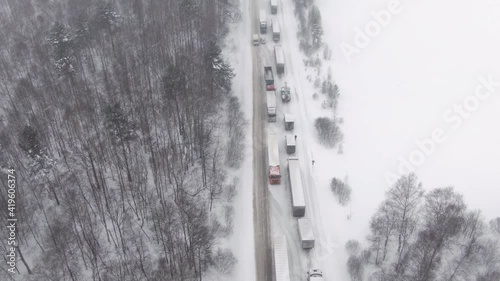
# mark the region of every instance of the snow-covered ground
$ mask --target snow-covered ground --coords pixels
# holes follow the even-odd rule
[[[391,1],[387,0],[341,1],[317,0],[322,16],[326,42],[333,51],[333,76],[341,91],[338,115],[344,118],[343,130],[345,134],[344,155],[338,155],[335,150],[327,150],[317,144],[312,123],[316,116],[329,116],[311,96],[314,89],[305,79],[306,73],[294,53],[293,60],[297,63],[294,75],[301,80],[301,96],[306,97],[299,102],[307,108],[306,119],[298,122],[308,122],[308,152],[316,161],[313,171],[317,201],[323,223],[317,231],[328,234],[325,239],[328,255],[322,259],[326,280],[348,280],[345,271],[346,256],[343,246],[348,239],[363,240],[368,232],[369,220],[382,200],[389,185],[387,177],[408,170],[400,166],[413,165],[416,173],[427,189],[452,185],[463,195],[470,208],[481,209],[487,220],[500,216],[500,206],[496,203],[500,193],[500,130],[500,86],[488,89],[480,79],[500,81],[500,38],[495,34],[500,34],[500,2],[487,0],[469,1]],[[346,174],[353,189],[352,204],[342,209],[333,199],[328,185],[333,176],[344,178]],[[395,11],[378,33],[371,20],[388,9]],[[367,46],[356,44],[357,29],[374,28]],[[347,59],[341,43],[355,47],[360,51]],[[457,112],[462,104],[463,113]],[[434,136],[438,141],[429,141]],[[295,52],[296,46],[289,46]],[[284,3],[292,5],[291,0]]]
[[[252,124],[251,126],[253,102],[252,101],[253,90],[252,85],[252,63],[250,39],[251,30],[250,28],[251,16],[248,12],[250,4],[248,0],[240,0],[241,5],[240,8],[242,19],[231,32],[227,40],[227,45],[224,51],[225,56],[231,64],[236,75],[233,80],[233,90],[240,102],[242,110],[248,123],[246,130],[246,135],[244,159],[241,167],[235,176],[238,178],[237,188],[238,192],[233,201],[234,211],[234,230],[229,242],[229,247],[235,256],[237,260],[233,273],[229,276],[218,276],[213,279],[219,281],[228,280],[255,280],[255,260],[254,237],[253,210],[253,174],[250,172],[253,168],[252,149]]]

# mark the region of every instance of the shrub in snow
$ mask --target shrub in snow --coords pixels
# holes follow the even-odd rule
[[[308,25],[310,30],[312,42],[312,47],[316,50],[320,47],[321,47],[322,40],[323,30],[321,22],[321,15],[320,11],[318,7],[314,5],[310,10],[309,12],[308,19]]]
[[[322,144],[328,147],[334,147],[343,140],[343,134],[340,129],[335,120],[325,117],[320,117],[315,120],[315,127],[317,131],[319,140]]]
[[[238,181],[236,180],[234,180],[233,183],[227,185],[224,191],[225,191],[225,195],[224,195],[227,202],[232,202],[233,199],[237,193],[236,188]]]
[[[349,255],[356,255],[359,253],[360,249],[360,245],[358,241],[356,240],[350,240],[346,242],[345,247],[345,248]]]
[[[364,268],[364,263],[363,263],[361,258],[357,256],[350,256],[347,263],[348,271],[352,281],[361,281],[363,280]]]
[[[237,261],[237,260],[234,256],[230,250],[228,250],[218,249],[212,259],[212,264],[215,269],[219,272],[223,274],[227,275],[231,274]]]
[[[224,214],[225,226],[223,229],[223,236],[226,237],[232,234],[234,223],[233,225],[234,207],[231,205],[228,205],[224,206]]]
[[[229,139],[227,146],[226,159],[226,163],[229,167],[234,168],[238,168],[243,160],[244,146],[244,129],[246,125],[246,121],[244,120],[239,101],[236,97],[230,97],[228,105],[228,116],[227,123]]]
[[[500,217],[498,217],[496,218],[491,220],[489,224],[490,224],[490,226],[491,230],[495,233],[500,234]]]
[[[329,48],[327,44],[324,44],[323,55],[323,59],[326,60],[330,60],[332,53],[332,52]]]
[[[343,206],[344,206],[351,201],[350,200],[352,190],[350,186],[348,184],[337,178],[333,178],[331,183],[331,187],[332,191],[337,198],[339,203]]]

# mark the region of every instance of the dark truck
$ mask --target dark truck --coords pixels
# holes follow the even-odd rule
[[[271,66],[265,66],[264,69],[264,76],[266,84],[266,90],[268,91],[272,91],[276,90],[274,84],[274,77],[273,73],[272,68]]]

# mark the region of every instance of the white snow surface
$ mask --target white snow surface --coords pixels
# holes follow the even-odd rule
[[[233,82],[233,89],[234,93],[238,98],[243,112],[248,124],[246,130],[244,161],[239,169],[235,171],[229,171],[238,178],[237,193],[233,201],[234,211],[234,231],[227,245],[236,257],[237,262],[231,276],[224,276],[216,275],[208,277],[209,280],[220,281],[243,280],[256,280],[255,267],[254,231],[253,216],[253,173],[249,172],[253,170],[252,133],[253,93],[252,74],[251,29],[250,25],[251,17],[248,12],[250,4],[248,0],[240,0],[241,5],[240,8],[242,16],[242,21],[235,26],[228,37],[224,50],[224,55],[234,69],[235,75]]]
[[[401,9],[369,44],[347,60],[341,48],[342,41],[353,46],[357,28],[364,29],[373,19],[373,14],[387,8],[391,1],[373,0],[347,1],[315,0],[322,14],[325,41],[333,51],[332,60],[323,64],[331,66],[334,80],[340,86],[341,95],[337,115],[345,120],[342,126],[345,137],[343,155],[338,155],[336,150],[328,150],[318,144],[312,122],[318,116],[331,116],[330,112],[320,106],[322,99],[312,100],[312,92],[319,92],[304,78],[313,71],[305,71],[296,48],[298,42],[290,37],[286,45],[293,51],[295,86],[298,90],[305,113],[297,115],[307,139],[307,151],[298,150],[299,159],[304,152],[315,161],[312,171],[315,193],[309,192],[317,207],[313,215],[320,214],[319,218],[313,218],[318,238],[324,254],[319,257],[318,266],[323,270],[326,280],[349,280],[345,267],[347,259],[344,246],[350,238],[364,242],[368,232],[369,220],[384,197],[384,193],[390,186],[385,178],[388,173],[398,174],[401,158],[407,159],[419,149],[415,142],[430,138],[435,130],[442,131],[446,140],[436,146],[414,170],[427,190],[437,187],[452,186],[463,196],[470,209],[480,209],[487,220],[500,216],[500,206],[497,202],[500,195],[500,130],[500,87],[495,87],[492,95],[480,101],[475,109],[472,97],[480,84],[479,77],[500,82],[500,36],[500,2],[491,0],[463,1],[444,0],[440,1],[392,1],[400,4]],[[346,174],[353,189],[352,202],[348,207],[340,207],[331,194],[329,184],[332,177],[344,178]],[[472,109],[459,125],[442,117],[457,104],[462,104],[465,99]],[[287,0],[284,5],[291,7],[293,0]],[[292,25],[288,24],[288,33],[293,34]],[[326,75],[324,66],[322,76]]]

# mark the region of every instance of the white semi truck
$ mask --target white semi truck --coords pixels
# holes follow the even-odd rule
[[[274,261],[275,277],[275,281],[290,281],[290,276],[288,256],[286,237],[283,235],[276,235],[273,240],[273,253]]]
[[[279,24],[277,20],[272,20],[272,37],[275,42],[281,41],[280,40],[280,28]]]
[[[276,0],[270,0],[271,12],[273,14],[277,14],[278,10],[278,1]]]
[[[300,218],[298,220],[299,236],[301,241],[301,245],[303,249],[310,249],[314,247],[315,239],[312,225],[311,221],[307,218]]]
[[[260,10],[259,17],[259,23],[260,33],[262,34],[266,34],[267,32],[267,19],[265,10]]]
[[[268,173],[269,183],[272,184],[280,184],[281,182],[280,160],[279,159],[279,148],[278,139],[276,135],[274,134],[269,134],[268,137],[268,144],[267,148],[268,152],[268,164],[269,168]]]
[[[285,137],[286,150],[287,154],[291,154],[295,153],[296,149],[296,138],[291,134],[286,134]]]
[[[292,212],[294,217],[303,217],[305,214],[306,205],[305,204],[304,191],[299,162],[299,158],[288,158],[288,171],[290,180],[290,184],[292,205]]]
[[[267,109],[268,122],[276,122],[276,95],[275,91],[266,91]]]
[[[285,70],[285,65],[283,49],[282,49],[281,45],[275,45],[274,48],[276,64],[276,69],[277,73],[283,73]]]

